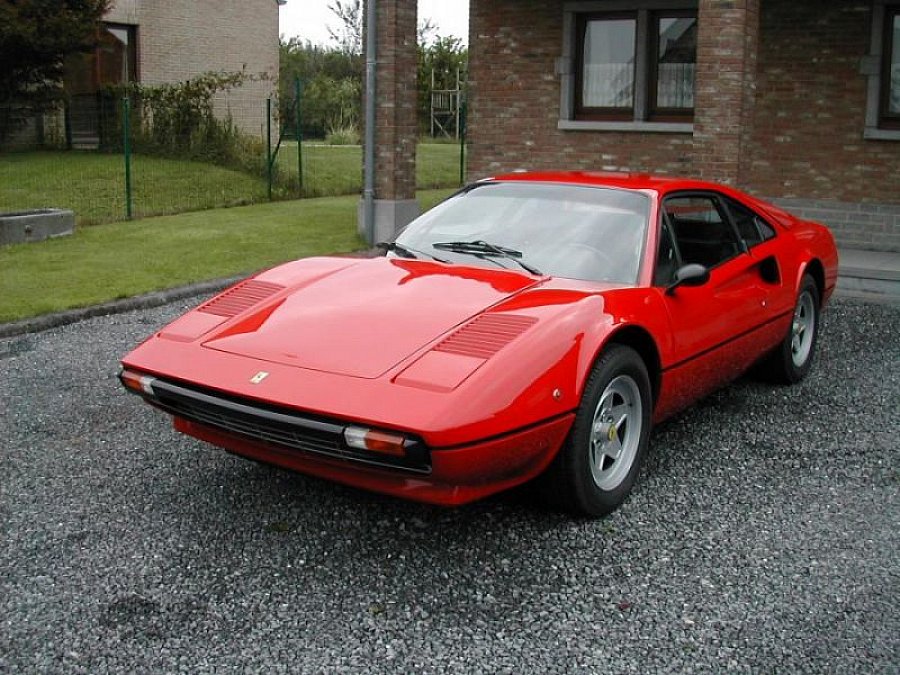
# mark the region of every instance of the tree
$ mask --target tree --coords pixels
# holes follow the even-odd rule
[[[303,86],[301,108],[302,132],[305,137],[324,138],[330,131],[357,125],[360,113],[362,77],[362,57],[334,47],[324,47],[294,38],[280,45],[280,112],[282,120],[294,120],[294,81],[299,78]]]
[[[417,34],[417,45],[420,47],[427,45],[436,39],[441,39],[437,34],[438,28],[431,18],[418,19]]]
[[[335,15],[340,22],[340,26],[336,29],[328,28],[329,35],[337,44],[339,49],[352,54],[362,54],[364,34],[364,5],[363,0],[332,0],[327,7]],[[418,44],[423,45],[429,42],[436,33],[437,29],[430,17],[419,21],[417,28]]]
[[[283,121],[294,119],[295,80],[299,78],[302,86],[301,105],[302,135],[306,137],[323,138],[337,130],[358,130],[361,118],[361,98],[364,62],[361,50],[364,2],[360,0],[334,0],[328,6],[343,25],[337,31],[329,28],[334,44],[325,47],[295,38],[280,43],[280,116]],[[418,89],[421,128],[428,129],[428,120],[432,69],[440,88],[454,88],[457,69],[464,73],[468,53],[459,38],[438,36],[436,27],[429,18],[418,23],[417,32],[419,46]]]
[[[96,44],[96,26],[111,4],[109,0],[0,0],[0,110],[0,141],[4,140],[12,130],[14,119],[48,110],[60,101],[63,95],[62,79],[64,61],[68,55],[89,50]]]
[[[341,23],[337,29],[327,27],[330,36],[337,44],[340,50],[352,54],[362,54],[363,42],[363,0],[334,0],[328,4],[328,8]]]

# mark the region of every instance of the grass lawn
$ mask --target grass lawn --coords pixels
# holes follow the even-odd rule
[[[124,161],[121,155],[72,151],[51,152],[7,153],[0,155],[0,211],[16,211],[30,208],[55,207],[74,209],[80,226],[125,219],[125,194]],[[266,180],[245,173],[204,163],[135,155],[132,166],[133,212],[135,217],[177,213],[267,201]],[[303,152],[305,195],[314,197],[359,194],[362,182],[362,155],[360,146],[329,146],[304,144]],[[452,144],[420,144],[418,148],[417,179],[419,189],[456,187],[459,179],[459,146]],[[276,198],[296,198],[297,143],[289,143],[281,147],[277,161],[288,185],[274,189]]]
[[[74,235],[44,242],[0,247],[0,323],[200,281],[248,273],[295,258],[359,249],[364,246],[356,234],[357,195],[342,197],[286,201],[165,216],[77,229]],[[452,192],[446,189],[421,192],[418,197],[423,209],[429,208]]]
[[[342,194],[359,193],[362,186],[362,148],[358,146],[330,146],[314,143],[303,143],[304,192],[308,196],[329,196]],[[417,188],[421,190],[459,186],[459,145],[449,143],[420,143],[417,147]],[[277,157],[277,165],[292,187],[296,185],[297,167],[297,142],[283,142]]]
[[[6,153],[0,156],[0,211],[6,211],[45,207],[71,208],[75,211],[80,225],[125,219],[125,194],[124,161],[121,155],[104,154],[95,152],[55,152]],[[132,168],[134,216],[173,213],[256,202],[266,198],[266,181],[241,172],[202,163],[135,155]]]

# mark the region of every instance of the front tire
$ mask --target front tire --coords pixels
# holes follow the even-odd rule
[[[652,400],[648,373],[642,358],[630,347],[615,344],[609,346],[594,365],[590,375],[569,436],[544,478],[544,494],[551,502],[577,514],[598,517],[614,511],[627,497],[633,486],[649,442]]]
[[[813,279],[808,275],[804,275],[801,282],[789,330],[782,342],[769,358],[767,371],[772,380],[786,384],[792,384],[801,381],[808,373],[811,368],[818,338],[820,304],[818,288]]]

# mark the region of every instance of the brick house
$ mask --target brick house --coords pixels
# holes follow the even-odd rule
[[[831,226],[841,246],[900,252],[900,0],[470,0],[469,179],[520,168],[634,171],[697,176],[734,185]],[[411,200],[407,135],[412,132],[405,112],[410,33],[415,34],[415,0],[379,1],[379,44],[390,43],[387,63],[379,62],[379,101],[378,174],[375,202]]]
[[[250,0],[246,2],[223,2],[215,0],[177,0],[162,2],[147,0],[116,0],[99,27],[100,44],[94,52],[74,59],[67,66],[66,84],[70,100],[71,131],[74,142],[89,145],[96,141],[98,117],[96,92],[105,85],[136,81],[151,85],[183,81],[208,71],[244,72],[257,77],[216,100],[217,110],[228,111],[238,126],[248,133],[263,135],[266,122],[266,99],[276,89],[279,59],[278,7],[285,0]]]

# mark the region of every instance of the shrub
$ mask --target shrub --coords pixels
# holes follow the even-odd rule
[[[134,83],[121,87],[110,87],[104,93],[108,118],[115,121],[105,123],[102,141],[104,149],[121,150],[122,140],[121,98],[127,94],[131,103],[131,131],[132,147],[135,152],[162,157],[208,162],[245,171],[260,176],[266,175],[267,165],[263,140],[243,133],[235,124],[230,113],[218,118],[214,111],[213,96],[240,86],[251,77],[245,73],[216,73],[208,72],[182,82],[150,86]]]
[[[349,121],[343,125],[337,126],[330,126],[326,132],[325,143],[329,145],[356,145],[360,144],[361,137],[357,125]]]

